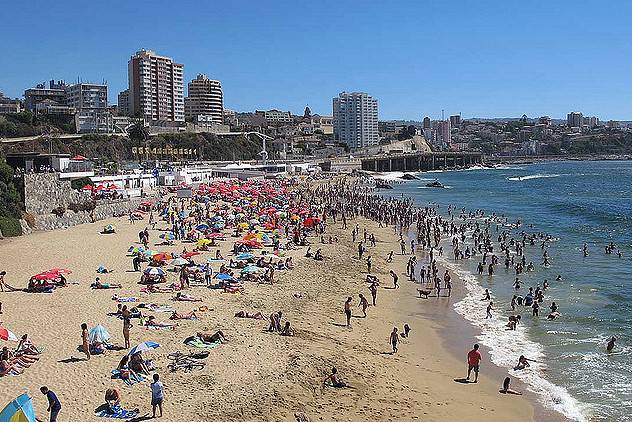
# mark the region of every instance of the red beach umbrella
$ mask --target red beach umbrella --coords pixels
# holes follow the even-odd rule
[[[18,340],[17,336],[14,333],[3,327],[0,327],[0,339],[3,340],[8,341],[8,340],[17,342]]]

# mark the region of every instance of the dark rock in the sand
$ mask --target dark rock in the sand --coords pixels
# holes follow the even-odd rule
[[[418,177],[414,176],[416,175],[405,173],[407,174],[402,175],[400,178],[404,180],[418,180]]]

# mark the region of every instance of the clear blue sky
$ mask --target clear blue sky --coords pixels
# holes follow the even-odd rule
[[[203,72],[223,83],[226,107],[239,111],[275,108],[301,113],[307,103],[316,113],[331,114],[331,99],[341,91],[367,91],[379,100],[380,119],[439,117],[443,107],[448,115],[462,112],[464,117],[509,117],[522,115],[564,117],[568,111],[577,110],[606,119],[632,120],[632,1],[515,1],[511,0],[323,1],[176,1],[170,0],[80,1],[60,0],[55,2],[35,1],[30,2],[6,1],[2,6],[0,70],[0,90],[11,96],[22,96],[25,88],[50,79],[108,81],[111,102],[116,102],[116,94],[127,86],[127,59],[140,48],[152,49],[185,65],[186,82]]]

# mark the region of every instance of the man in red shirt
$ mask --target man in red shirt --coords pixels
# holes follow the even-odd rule
[[[482,358],[481,354],[478,349],[479,349],[479,345],[474,343],[473,349],[467,355],[468,367],[468,371],[466,380],[469,381],[471,372],[473,369],[475,373],[475,378],[474,383],[476,383],[478,379],[479,369],[479,365]]]

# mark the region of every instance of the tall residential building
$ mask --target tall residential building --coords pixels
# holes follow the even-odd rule
[[[127,89],[122,91],[118,94],[117,105],[117,114],[120,116],[129,116],[129,90]]]
[[[339,96],[333,99],[333,115],[334,139],[345,143],[351,148],[356,149],[379,144],[378,121],[378,104],[377,100],[366,93],[358,92],[341,92]]]
[[[459,115],[453,115],[449,117],[451,127],[456,127],[457,129],[460,125],[461,121],[461,116]]]
[[[431,128],[431,119],[427,116],[423,118],[423,129],[427,129]]]
[[[185,118],[193,120],[202,115],[211,117],[212,122],[217,123],[223,123],[223,94],[220,81],[209,79],[207,75],[202,74],[198,74],[197,77],[188,84],[188,95],[184,100]]]
[[[101,84],[91,84],[80,83],[76,84],[65,86],[65,105],[73,107],[79,112],[99,112],[106,111],[108,104],[108,94],[107,85]]]
[[[57,81],[51,80],[47,89],[44,84],[39,84],[34,88],[26,89],[24,94],[25,100],[25,108],[30,111],[36,111],[38,103],[48,100],[60,105],[64,104],[65,98],[65,90],[66,84],[62,81]]]
[[[174,63],[171,58],[157,55],[154,51],[142,50],[131,57],[128,63],[129,99],[129,115],[134,116],[139,115],[147,121],[172,121],[181,122],[185,121],[184,108],[183,64]]]
[[[450,147],[451,143],[451,120],[442,120],[437,122],[437,140],[445,147]]]
[[[569,127],[577,127],[581,128],[583,121],[583,116],[581,112],[569,112],[567,116],[567,123]]]

